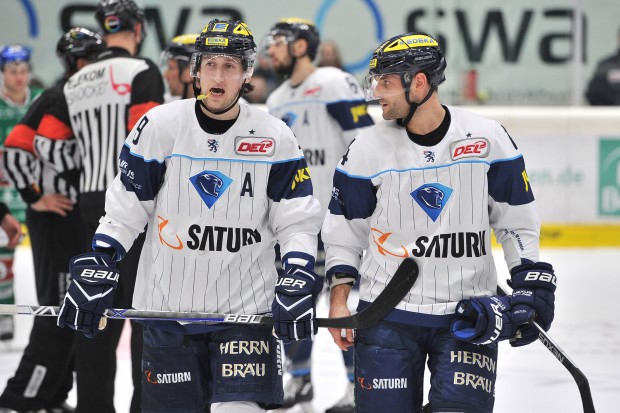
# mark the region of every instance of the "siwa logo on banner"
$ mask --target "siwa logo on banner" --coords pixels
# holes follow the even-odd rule
[[[601,139],[599,142],[599,214],[605,216],[620,216],[620,138],[616,139]]]

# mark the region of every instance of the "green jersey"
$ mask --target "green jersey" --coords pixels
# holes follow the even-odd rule
[[[6,203],[9,209],[16,219],[23,223],[25,222],[25,215],[26,205],[22,200],[18,192],[12,188],[10,183],[6,176],[3,159],[4,143],[7,137],[13,128],[22,118],[28,110],[33,100],[37,98],[44,90],[37,88],[33,88],[28,91],[27,99],[24,105],[17,105],[0,93],[0,201]]]

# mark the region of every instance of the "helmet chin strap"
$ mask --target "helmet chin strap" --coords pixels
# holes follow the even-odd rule
[[[431,96],[435,89],[435,87],[431,87],[429,91],[425,97],[419,103],[411,102],[409,95],[409,90],[406,90],[404,94],[407,102],[410,106],[409,112],[405,118],[397,119],[397,124],[402,127],[406,127],[412,118],[418,107],[425,103]]]
[[[195,78],[192,85],[193,86],[194,94],[197,100],[199,100],[201,106],[208,112],[214,115],[220,115],[225,113],[232,109],[237,103],[242,95],[243,91],[243,86],[246,82],[243,83],[234,101],[226,108],[219,111],[213,111],[208,108],[205,104],[203,100],[207,98],[211,93],[210,91],[207,95],[200,94],[201,90],[197,87]]]

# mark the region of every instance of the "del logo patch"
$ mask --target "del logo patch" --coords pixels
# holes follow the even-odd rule
[[[453,189],[439,183],[432,183],[428,184],[425,184],[410,193],[413,198],[434,222],[436,221],[450,198],[453,191]]]
[[[247,136],[237,136],[235,139],[235,152],[242,155],[263,156],[272,156],[275,151],[275,143],[274,138]]]
[[[218,171],[205,170],[189,178],[198,193],[209,209],[217,202],[231,184],[233,180]]]
[[[485,138],[479,137],[481,138],[470,138],[454,142],[450,145],[451,155],[451,159],[456,160],[466,158],[474,158],[472,157],[482,158],[487,157],[489,153],[489,141]]]

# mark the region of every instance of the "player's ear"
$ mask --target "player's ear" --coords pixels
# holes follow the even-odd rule
[[[412,81],[412,89],[417,89],[415,90],[423,89],[428,83],[428,79],[424,73],[422,72],[418,72],[414,77]]]
[[[308,44],[307,40],[301,38],[294,41],[292,46],[292,55],[297,58],[305,56],[307,54]]]

